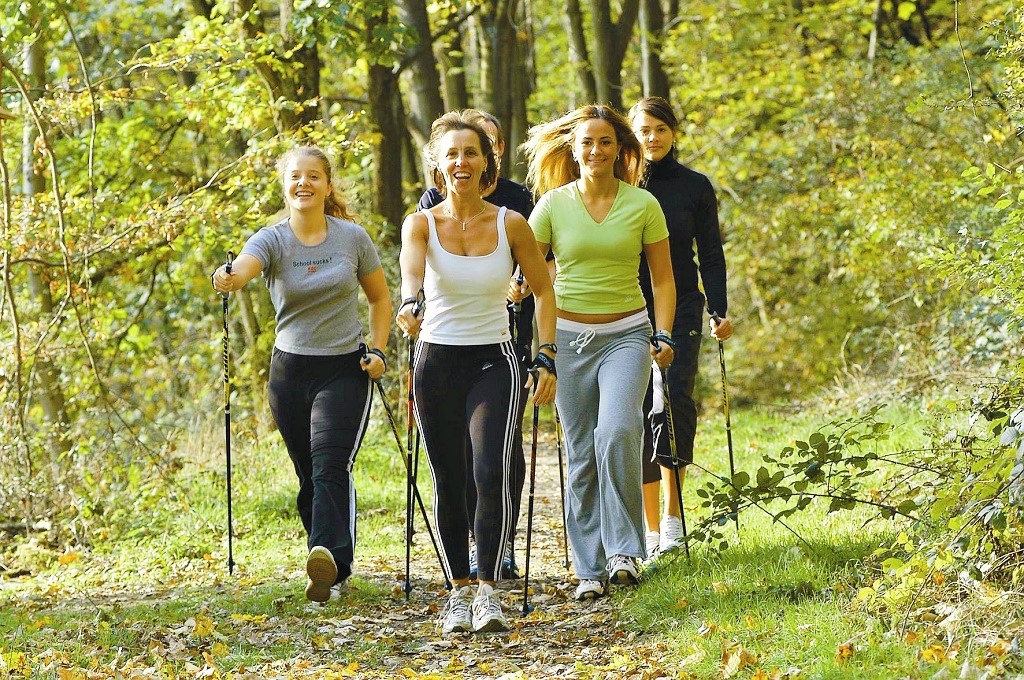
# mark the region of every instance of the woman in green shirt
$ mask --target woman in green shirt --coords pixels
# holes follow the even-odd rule
[[[672,329],[675,297],[665,218],[656,198],[635,185],[642,162],[642,151],[626,120],[609,106],[587,105],[532,129],[523,147],[530,161],[527,182],[540,199],[529,220],[543,253],[552,250],[559,270],[554,284],[558,309],[556,367],[562,379],[556,399],[566,436],[569,483],[567,491],[567,525],[579,583],[575,598],[582,600],[605,595],[608,581],[623,585],[635,584],[639,578],[638,560],[645,555],[641,492],[642,402],[649,377],[651,356],[662,366],[670,365],[674,353],[668,331],[652,332],[637,275],[641,252],[646,256],[652,275],[656,326],[660,329]]]

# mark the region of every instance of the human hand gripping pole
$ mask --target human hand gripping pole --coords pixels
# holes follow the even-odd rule
[[[680,475],[681,467],[681,462],[678,457],[670,395],[670,391],[667,374],[667,368],[659,367],[661,373],[664,396],[664,411],[666,418],[666,426],[675,481],[675,487],[683,535],[683,547],[688,560],[690,555],[685,517],[685,510],[682,496]],[[657,353],[662,342],[674,349],[674,342],[667,333],[660,331],[651,336],[650,341]]]
[[[718,340],[724,411],[726,426],[727,441],[730,471],[730,479],[735,478],[734,458],[732,436],[726,365],[724,355],[724,344],[723,340]],[[737,534],[739,534],[738,511],[738,507],[733,507],[733,518],[736,524]],[[716,312],[712,312],[711,316],[716,325],[722,322],[722,318]]]
[[[394,415],[387,401],[380,379],[370,380],[375,385],[401,457],[406,466],[407,479],[411,478],[412,470],[408,451],[403,451],[401,440]],[[411,494],[418,505],[422,514],[425,525],[443,574],[445,574],[443,563],[435,536],[430,525],[422,498],[413,480],[411,488]],[[409,571],[409,546],[407,541],[407,565],[405,590],[407,599],[411,590]],[[360,343],[361,361],[365,363],[369,362],[368,353],[372,351],[367,349],[365,343]],[[446,575],[445,576],[446,589],[451,589],[451,584]],[[407,518],[412,511],[407,508]]]
[[[230,406],[230,366],[228,317],[229,293],[222,293],[223,348],[223,373],[224,395],[225,435],[227,511],[228,533],[228,563],[229,575],[233,573],[234,562],[233,557],[232,483],[231,468],[231,429]],[[234,257],[233,252],[229,250],[227,254],[226,273],[230,274]]]

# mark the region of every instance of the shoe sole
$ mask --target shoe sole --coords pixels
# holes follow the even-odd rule
[[[316,602],[329,602],[331,593],[331,588],[337,579],[338,569],[330,554],[326,549],[320,550],[314,549],[307,558],[306,565],[306,572],[309,579],[305,592],[307,599]]]
[[[509,630],[508,622],[496,617],[495,617],[489,619],[480,626],[474,626],[474,632],[477,633],[504,632]]]
[[[615,584],[627,586],[639,584],[639,579],[628,571],[626,570],[619,570],[612,575],[610,581]]]
[[[450,629],[442,629],[442,633],[446,635],[450,634],[459,633],[468,633],[473,632],[472,624],[468,623],[466,624],[458,624]]]
[[[581,594],[574,594],[574,599],[581,602],[589,600],[595,600],[605,596],[608,593],[607,588],[605,588],[600,591],[587,591]]]

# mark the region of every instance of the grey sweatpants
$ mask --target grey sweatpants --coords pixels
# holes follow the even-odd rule
[[[573,550],[575,571],[579,578],[606,580],[606,560],[616,554],[641,558],[645,555],[642,508],[641,459],[643,432],[642,402],[650,374],[650,324],[645,313],[607,324],[585,324],[558,319],[556,366],[559,378],[556,401],[566,439],[568,480],[566,518],[567,531]],[[594,335],[581,349],[578,344],[591,330]]]

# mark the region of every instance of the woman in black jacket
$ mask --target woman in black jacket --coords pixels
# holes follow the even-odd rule
[[[646,165],[641,185],[656,197],[666,217],[677,296],[672,338],[677,345],[675,360],[667,371],[677,449],[680,484],[685,477],[686,465],[692,462],[697,413],[693,393],[703,327],[702,314],[705,298],[698,287],[698,271],[706,296],[712,338],[723,341],[731,337],[733,330],[727,314],[726,267],[719,224],[716,197],[712,184],[706,176],[679,163],[675,158],[674,141],[679,125],[670,104],[660,96],[640,99],[630,110],[629,118],[633,131],[642,146]],[[665,420],[660,373],[656,372],[645,401],[646,424],[645,443],[651,455],[644,455],[644,503],[648,557],[682,545],[681,517],[676,492],[675,469],[664,430]],[[646,261],[641,260],[640,281],[653,319],[650,275]],[[659,480],[666,498],[665,514],[659,517]]]

